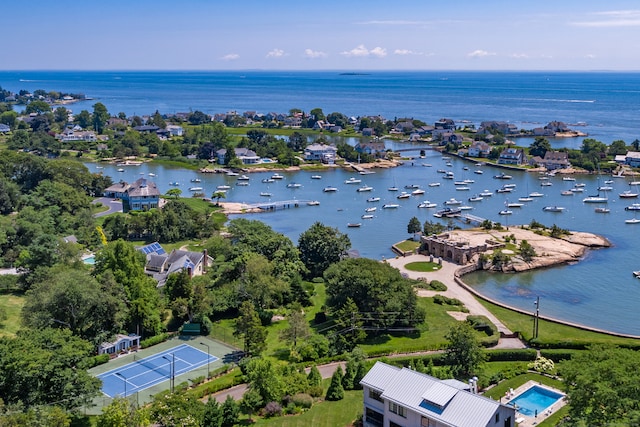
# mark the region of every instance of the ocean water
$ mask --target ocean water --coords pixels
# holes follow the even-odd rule
[[[325,113],[337,111],[352,116],[380,114],[386,118],[411,117],[431,123],[442,117],[478,124],[484,120],[504,120],[529,129],[556,119],[570,124],[585,123],[580,130],[605,143],[620,139],[628,143],[640,137],[640,73],[500,72],[374,72],[364,75],[342,75],[338,72],[100,72],[0,71],[0,87],[16,91],[41,89],[83,93],[94,99],[70,105],[72,111],[91,110],[97,100],[105,104],[111,113],[150,114],[157,110],[165,114],[199,109],[210,114],[229,111],[286,112],[292,108],[322,108]],[[634,214],[623,209],[633,201],[621,201],[616,194],[630,187],[625,180],[615,180],[609,202],[610,214],[596,214],[593,205],[581,203],[586,195],[593,194],[600,183],[594,176],[579,177],[586,184],[585,193],[560,197],[560,192],[574,185],[555,177],[552,187],[541,187],[537,175],[515,172],[513,182],[518,186],[513,196],[497,195],[474,205],[472,214],[511,225],[528,223],[534,219],[547,225],[602,234],[612,242],[612,248],[589,251],[584,260],[575,264],[526,273],[506,275],[482,273],[469,275],[464,279],[490,297],[532,312],[534,299],[540,296],[540,314],[618,332],[640,335],[637,303],[640,299],[640,283],[630,272],[640,269],[637,255],[640,226],[623,223]],[[474,166],[455,158],[451,167],[457,179],[475,178],[470,191],[456,192],[451,181],[443,180],[436,170],[447,167],[439,154],[429,152],[426,159],[419,159],[394,169],[358,178],[375,189],[372,193],[356,193],[357,186],[343,184],[354,173],[342,170],[322,171],[323,180],[313,180],[304,172],[286,174],[285,182],[267,185],[260,182],[268,174],[252,174],[250,187],[237,187],[227,176],[200,176],[207,196],[220,184],[232,185],[227,200],[249,203],[264,201],[259,192],[273,192],[272,200],[299,200],[301,207],[253,216],[297,242],[299,235],[317,220],[349,234],[354,248],[363,256],[377,259],[392,256],[390,245],[406,237],[408,219],[435,220],[430,210],[416,208],[424,198],[440,204],[453,196],[463,200],[483,190],[495,190],[504,183],[493,179],[489,167],[482,176],[473,174]],[[163,193],[171,181],[179,181],[185,197],[195,172],[147,164],[117,172],[116,166],[88,167],[127,181],[152,173]],[[537,190],[546,194],[506,217],[497,215],[506,201]],[[386,188],[416,183],[427,192],[400,202]],[[371,196],[382,197],[372,220],[360,220]],[[554,147],[580,147],[582,137],[550,141]],[[561,214],[541,211],[547,204],[567,207]],[[380,209],[383,203],[399,202],[401,208],[392,210]],[[338,193],[322,193],[325,185],[339,186]],[[286,182],[299,181],[303,186],[296,190],[286,188]],[[362,222],[361,228],[346,228],[348,222]],[[306,200],[319,200],[320,206],[306,206]],[[429,182],[441,181],[441,187],[427,187]],[[528,146],[526,138],[517,142]]]

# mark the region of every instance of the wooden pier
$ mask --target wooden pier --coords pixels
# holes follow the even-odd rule
[[[277,210],[293,208],[297,208],[301,206],[307,206],[312,200],[293,199],[293,200],[263,202],[247,205],[253,208],[259,209],[262,211],[273,211]]]

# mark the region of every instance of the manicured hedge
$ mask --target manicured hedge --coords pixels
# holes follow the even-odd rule
[[[537,353],[535,349],[499,349],[495,350],[488,350],[484,352],[487,356],[487,361],[491,362],[504,361],[533,361],[536,359]]]
[[[570,360],[574,355],[578,354],[582,350],[560,349],[544,349],[540,351],[540,355],[555,362],[559,362],[563,360]]]
[[[141,340],[140,345],[141,348],[147,348],[154,345],[158,344],[167,340],[171,337],[171,334],[166,332],[148,338],[143,340]]]
[[[102,364],[107,363],[110,359],[110,355],[105,353],[105,354],[98,355],[91,357],[88,358],[83,361],[82,366],[85,369],[89,369]]]
[[[486,335],[491,336],[498,335],[498,330],[496,326],[489,320],[489,318],[483,315],[468,315],[466,321],[475,329],[484,332]]]

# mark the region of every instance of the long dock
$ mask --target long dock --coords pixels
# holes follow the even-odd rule
[[[267,202],[263,202],[247,205],[252,208],[256,208],[265,211],[273,211],[282,209],[297,208],[301,206],[306,206],[311,200],[292,199],[294,200],[290,200]]]
[[[468,224],[472,223],[473,224],[475,225],[479,225],[483,223],[486,219],[481,217],[466,213],[459,216],[459,219],[464,222]]]

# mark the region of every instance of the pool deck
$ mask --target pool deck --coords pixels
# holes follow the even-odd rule
[[[535,426],[566,405],[566,398],[562,398],[549,407],[544,413],[540,414],[535,417],[529,416],[516,412],[516,426],[523,427],[530,427]],[[501,399],[502,403],[508,404],[512,399],[520,395],[533,386],[537,386],[554,392],[566,396],[562,391],[531,380],[521,386],[509,392],[510,396],[506,396]]]

